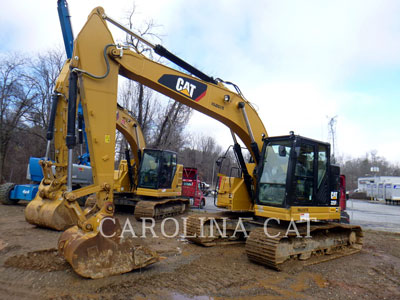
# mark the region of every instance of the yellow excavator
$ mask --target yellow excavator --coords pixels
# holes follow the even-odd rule
[[[102,7],[97,7],[91,13],[74,43],[74,52],[68,68],[63,69],[58,82],[61,91],[68,86],[68,110],[68,119],[65,138],[68,149],[61,154],[68,157],[68,165],[61,167],[66,169],[67,187],[53,183],[52,189],[43,191],[47,197],[55,195],[78,221],[77,225],[65,231],[59,239],[59,250],[70,263],[76,272],[86,277],[96,278],[125,272],[156,262],[158,257],[149,249],[142,246],[129,246],[117,235],[121,230],[118,222],[111,218],[114,212],[114,163],[118,75],[137,81],[161,93],[195,109],[221,122],[230,128],[234,142],[234,148],[241,170],[241,176],[237,178],[222,176],[220,180],[217,206],[228,209],[229,215],[193,215],[188,220],[190,240],[206,245],[238,239],[233,235],[210,235],[210,229],[214,221],[227,223],[229,233],[236,232],[238,222],[245,216],[242,234],[247,237],[246,250],[249,259],[278,269],[285,262],[293,259],[308,260],[322,257],[319,261],[356,252],[362,248],[362,229],[358,226],[339,224],[340,210],[338,199],[339,168],[330,164],[330,148],[329,144],[292,134],[278,137],[268,137],[265,127],[251,103],[245,99],[238,87],[232,83],[210,77],[190,65],[160,45],[153,45],[106,15]],[[75,145],[75,119],[78,94],[83,108],[93,175],[94,185],[71,191],[70,185],[72,152]],[[125,46],[116,45],[107,26],[108,21],[152,48],[156,53],[168,59],[189,73],[184,73],[151,60]],[[98,211],[91,213],[80,209],[75,200],[79,197],[96,193]],[[244,143],[251,155],[250,163],[245,162],[237,136]],[[150,187],[138,177],[138,189]],[[296,230],[288,228],[296,226],[294,221],[306,221],[297,225]],[[228,89],[226,85],[233,85],[237,92]],[[277,224],[266,228],[271,219]],[[146,177],[154,176],[149,172]],[[310,224],[309,220],[316,220]]]
[[[133,160],[130,159],[130,149],[125,150],[126,159],[120,162],[118,169],[114,171],[114,203],[118,205],[129,205],[135,207],[134,215],[138,219],[145,217],[153,217],[157,219],[182,213],[187,210],[189,204],[187,199],[181,197],[182,165],[177,164],[177,156],[176,152],[154,149],[146,149],[145,140],[139,124],[135,118],[124,108],[117,104],[116,115],[116,128],[127,141],[133,154]],[[35,199],[28,205],[25,211],[26,220],[32,224],[57,230],[64,230],[78,223],[78,214],[72,211],[66,204],[66,199],[61,196],[67,191],[69,185],[67,163],[68,151],[65,142],[67,130],[67,106],[68,84],[65,80],[69,71],[69,60],[64,67],[57,81],[53,103],[52,115],[48,133],[49,141],[55,136],[55,161],[45,159],[40,162],[45,175]],[[93,206],[96,202],[96,197],[94,193],[87,202]]]

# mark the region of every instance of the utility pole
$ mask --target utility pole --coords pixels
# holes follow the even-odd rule
[[[336,116],[329,118],[328,125],[329,140],[331,141],[332,149],[331,157],[332,163],[336,163],[335,152],[336,148],[335,145],[336,147],[335,141],[336,143],[336,129],[337,117],[338,117],[336,114]]]

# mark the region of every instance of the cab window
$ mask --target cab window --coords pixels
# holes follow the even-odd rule
[[[158,179],[159,157],[159,151],[145,151],[143,157],[140,168],[138,186],[144,188],[157,189],[158,185]]]
[[[258,196],[259,202],[263,205],[282,206],[286,195],[286,184],[288,167],[291,148],[291,141],[283,141],[281,142],[271,143],[266,146],[264,155],[262,172],[260,178]]]

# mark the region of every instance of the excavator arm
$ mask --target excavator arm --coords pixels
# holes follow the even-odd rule
[[[120,239],[119,234],[121,230],[117,220],[110,220],[114,212],[114,206],[112,202],[113,190],[113,182],[108,181],[92,185],[72,191],[68,186],[67,181],[71,156],[65,142],[68,131],[68,110],[71,103],[69,89],[70,61],[67,61],[58,78],[55,89],[52,121],[48,133],[49,141],[54,137],[55,156],[54,162],[46,159],[40,161],[43,170],[44,176],[35,199],[29,203],[25,210],[25,217],[29,223],[58,230],[71,229],[64,232],[59,241],[59,250],[71,264],[76,272],[84,277],[97,278],[125,272],[151,264],[157,261],[157,255],[146,247],[132,244],[132,241],[125,241]],[[116,110],[110,114],[115,116],[114,122],[111,126],[115,136],[115,130],[120,131],[127,141],[133,154],[134,167],[128,176],[133,179],[137,178],[137,173],[142,149],[146,146],[143,134],[137,120],[123,107],[116,105]],[[76,199],[96,192],[96,205],[82,210]],[[103,161],[110,159],[114,169],[114,154]],[[92,129],[100,126],[92,121]],[[114,237],[105,238],[101,233]],[[76,117],[76,108],[71,111]],[[95,158],[95,154],[92,149],[91,156]],[[110,178],[114,177],[114,171],[112,171]],[[99,123],[103,123],[102,119],[98,119]],[[52,166],[56,166],[53,173]],[[73,102],[77,103],[79,97]],[[122,178],[117,178],[118,183]],[[117,263],[122,260],[122,265]],[[111,144],[111,140],[105,142]]]
[[[79,216],[82,220],[83,213],[74,213],[64,205],[64,201],[58,201],[63,198],[63,194],[67,189],[68,159],[68,149],[65,142],[67,133],[68,97],[69,88],[70,61],[68,60],[65,64],[56,82],[55,91],[53,97],[53,106],[47,135],[50,142],[54,138],[54,149],[55,156],[53,161],[46,159],[40,161],[43,170],[44,178],[39,187],[38,192],[34,200],[29,203],[25,211],[26,220],[33,224],[58,230],[64,230],[78,223]],[[145,140],[139,124],[129,111],[118,105],[115,112],[116,118],[115,127],[124,137],[127,141],[132,151],[134,165],[132,178],[136,178],[136,174],[140,161],[140,156],[142,149],[146,147]],[[72,198],[76,199],[82,196],[86,196],[88,192],[93,190],[93,185],[84,189],[80,189]],[[94,188],[96,193],[98,188]],[[55,166],[55,172],[52,170]],[[76,210],[79,209],[77,204]]]

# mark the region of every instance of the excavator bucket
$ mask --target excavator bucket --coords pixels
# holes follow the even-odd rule
[[[95,279],[129,272],[135,269],[142,268],[157,262],[160,258],[157,254],[144,245],[138,245],[131,239],[124,239],[120,237],[121,230],[117,218],[115,223],[110,219],[103,222],[103,231],[85,232],[77,226],[71,227],[61,235],[58,244],[58,250],[70,264],[76,273],[83,277]]]
[[[69,209],[65,206],[64,202],[64,198],[60,195],[60,200],[43,198],[37,193],[36,197],[26,206],[25,211],[25,217],[28,222],[32,224],[37,226],[49,228],[61,231],[61,230],[65,230],[73,225],[77,224],[77,218],[75,214]]]

